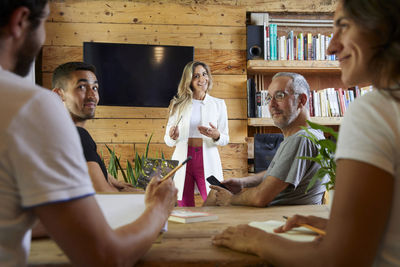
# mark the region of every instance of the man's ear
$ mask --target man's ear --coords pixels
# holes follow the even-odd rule
[[[9,22],[9,30],[11,35],[15,38],[20,38],[24,36],[26,31],[29,30],[30,24],[31,24],[29,20],[30,11],[27,7],[21,6],[13,11],[10,17]]]
[[[300,106],[299,107],[301,108],[305,106],[307,102],[308,96],[305,94],[303,93],[299,95],[299,101],[298,103],[302,105]]]
[[[52,91],[59,95],[63,102],[65,101],[65,94],[63,89],[61,88],[53,88]]]

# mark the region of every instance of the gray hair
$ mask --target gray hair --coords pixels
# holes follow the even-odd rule
[[[309,85],[306,80],[302,75],[296,73],[288,72],[279,72],[272,77],[272,81],[273,80],[279,77],[288,77],[292,79],[291,90],[295,93],[300,94],[304,94],[308,97],[307,98],[306,108],[309,109],[310,88]]]

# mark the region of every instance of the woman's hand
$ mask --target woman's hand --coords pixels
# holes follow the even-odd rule
[[[210,122],[210,124],[209,122],[210,127],[202,126],[198,126],[198,129],[200,133],[206,136],[211,138],[215,141],[219,140],[220,134],[220,133],[216,127]]]
[[[320,217],[312,216],[308,216],[294,215],[288,219],[284,225],[274,229],[274,232],[279,233],[287,232],[288,231],[296,227],[302,226],[299,224],[307,224],[315,227],[321,229],[326,229],[327,224],[328,220]]]
[[[176,140],[179,136],[179,131],[178,126],[172,126],[170,129],[169,134],[170,138],[174,140]]]

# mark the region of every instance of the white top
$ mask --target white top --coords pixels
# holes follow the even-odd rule
[[[201,125],[209,125],[210,121],[217,128],[220,133],[220,138],[216,141],[209,137],[202,135],[203,143],[203,154],[204,172],[205,178],[213,174],[218,180],[223,181],[223,174],[221,162],[217,146],[223,146],[229,143],[229,134],[227,113],[227,109],[224,100],[210,96],[206,93],[201,110]],[[182,114],[182,118],[178,126],[179,128],[179,137],[175,140],[171,139],[169,135],[170,128],[175,125],[179,120],[177,112],[169,117],[164,138],[165,143],[169,146],[176,146],[172,159],[177,160],[181,163],[187,158],[189,131],[189,127],[192,111],[192,103]],[[183,188],[185,179],[186,165],[185,165],[177,171],[173,177],[175,185],[178,189],[178,200],[182,199]],[[210,189],[206,180],[206,186],[208,193]]]
[[[192,109],[190,121],[189,134],[189,138],[202,138],[203,136],[198,129],[198,126],[210,126],[208,125],[202,125],[201,122],[201,106],[203,105],[203,101],[201,100],[192,99]]]
[[[373,165],[386,171],[393,175],[395,179],[394,186],[394,193],[390,216],[388,224],[380,245],[380,249],[375,260],[375,266],[400,266],[400,102],[397,102],[382,91],[376,90],[357,99],[352,103],[343,120],[340,129],[338,144],[336,154],[336,159],[343,158],[357,160]],[[379,187],[379,177],[376,177],[377,181],[376,183]]]
[[[30,230],[36,219],[30,208],[35,206],[74,199],[94,194],[94,192],[88,172],[77,130],[59,97],[50,91],[33,85],[27,80],[0,68],[0,228],[0,266],[25,266],[30,245]]]

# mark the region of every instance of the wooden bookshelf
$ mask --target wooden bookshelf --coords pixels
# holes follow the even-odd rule
[[[309,73],[329,73],[340,74],[340,69],[338,61],[329,61],[325,60],[323,61],[309,60],[305,61],[289,60],[278,60],[274,61],[260,60],[247,60],[247,70],[248,74],[268,74],[280,72],[284,71],[286,72]]]
[[[343,117],[310,117],[310,121],[316,123],[323,125],[329,126],[340,125],[342,118]],[[248,126],[257,127],[275,127],[275,126],[272,119],[270,118],[248,118]]]

